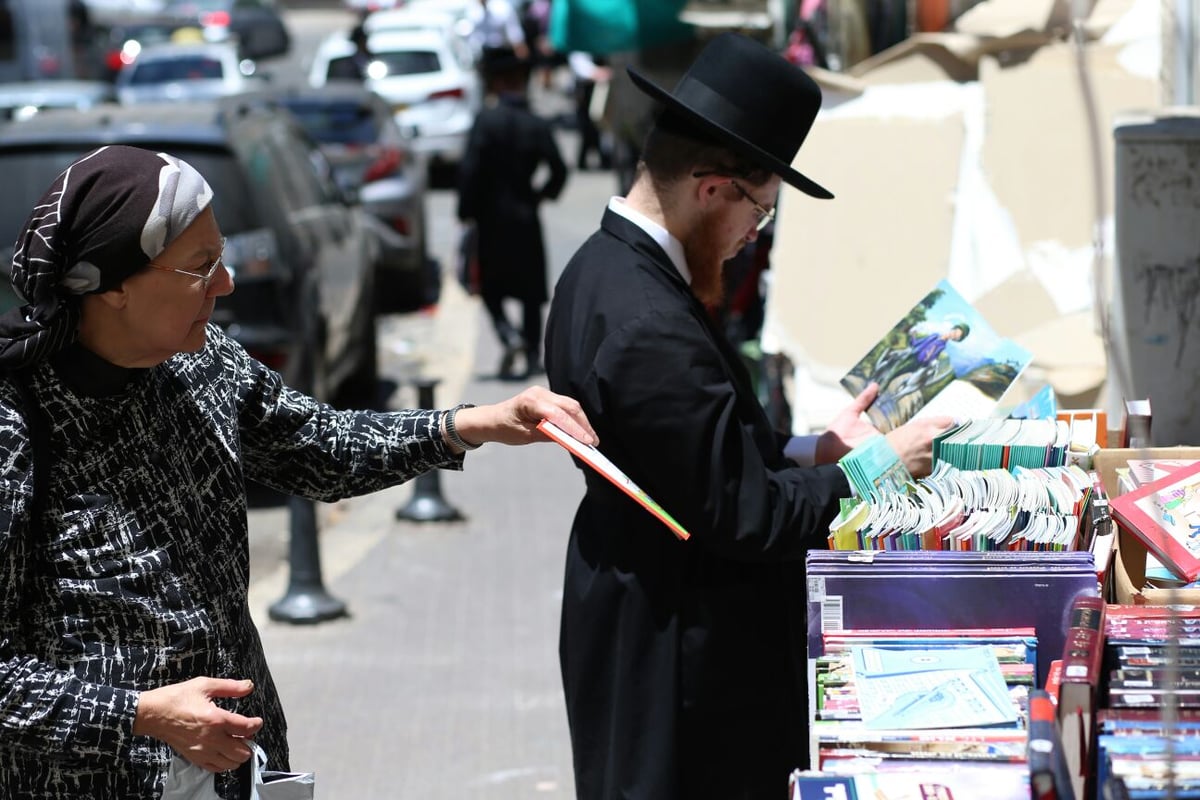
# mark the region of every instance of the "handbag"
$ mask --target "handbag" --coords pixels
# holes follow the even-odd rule
[[[266,752],[255,743],[251,763],[251,800],[310,800],[314,797],[315,773],[300,773],[266,770],[268,760]],[[221,800],[215,789],[214,774],[175,754],[172,760],[161,800]]]
[[[474,296],[480,294],[480,269],[478,249],[478,231],[474,222],[463,225],[458,246],[456,271],[459,282],[467,293]]]

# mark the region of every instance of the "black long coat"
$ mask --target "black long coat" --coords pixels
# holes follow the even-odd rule
[[[601,439],[601,450],[693,534],[686,542],[596,474],[585,468],[586,493],[577,512],[567,550],[560,637],[560,654],[579,799],[782,798],[790,770],[806,762],[805,591],[802,557],[809,548],[822,548],[840,496],[849,496],[849,484],[836,466],[797,468],[782,456],[783,435],[772,430],[740,362],[660,247],[634,224],[607,210],[600,228],[573,257],[556,288],[547,329],[546,365],[552,390],[578,398]]]
[[[557,198],[565,183],[567,170],[556,145],[550,123],[532,112],[523,98],[506,95],[481,110],[472,127],[464,157],[459,169],[458,217],[463,220],[475,219],[477,225],[481,291],[485,297],[512,297],[531,302],[547,301],[546,260],[538,207],[541,200]],[[533,186],[534,174],[542,163],[548,166],[550,172],[542,186]]]

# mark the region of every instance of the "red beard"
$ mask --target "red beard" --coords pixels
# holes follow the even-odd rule
[[[708,224],[702,224],[695,229],[688,241],[683,242],[684,251],[691,278],[691,289],[702,304],[710,307],[719,305],[724,297],[723,273],[725,261],[733,255],[725,256],[725,249],[729,246],[727,237],[721,235],[721,226],[715,224],[717,219],[715,215]]]

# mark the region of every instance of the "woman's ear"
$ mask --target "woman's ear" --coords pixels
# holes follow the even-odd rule
[[[104,292],[91,294],[83,298],[85,308],[90,300],[100,303],[113,310],[118,310],[124,307],[128,302],[128,294],[124,287],[124,282],[122,284],[114,288]]]

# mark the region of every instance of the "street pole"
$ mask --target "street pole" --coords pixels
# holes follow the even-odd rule
[[[285,596],[270,606],[268,611],[270,619],[295,624],[313,624],[343,616],[348,613],[345,602],[331,596],[323,585],[317,532],[318,533],[315,502],[293,495],[289,500],[290,535],[289,550],[289,583]]]
[[[290,496],[288,501],[289,513],[289,584],[284,596],[268,608],[269,619],[295,624],[313,624],[343,616],[348,613],[344,602],[331,596],[323,586],[318,539],[318,526],[315,502],[307,498]],[[302,361],[294,378],[297,388],[312,394],[316,383],[316,360],[319,346],[317,338],[310,333],[307,347],[302,351]]]
[[[413,482],[413,494],[408,503],[395,512],[396,519],[418,522],[442,522],[463,520],[464,516],[442,497],[440,487],[440,470],[432,469],[416,477]],[[436,378],[417,377],[413,382],[418,391],[418,408],[434,409],[434,390],[438,382]]]

